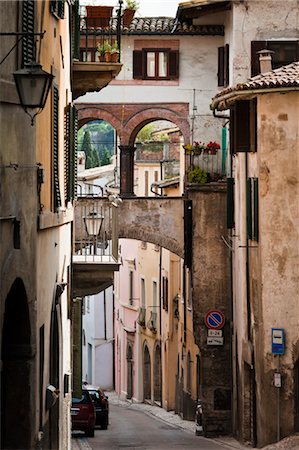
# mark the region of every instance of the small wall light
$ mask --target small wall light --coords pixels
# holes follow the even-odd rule
[[[42,70],[42,66],[36,62],[34,61],[24,65],[25,67],[13,73],[21,105],[25,111],[31,118],[31,125],[34,125],[34,117],[41,112],[45,105],[49,91],[51,87],[54,76],[46,71]],[[32,113],[28,112],[28,109],[35,109],[38,108],[37,113]]]

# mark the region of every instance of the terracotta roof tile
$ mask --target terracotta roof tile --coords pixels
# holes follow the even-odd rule
[[[285,66],[278,68],[266,73],[258,75],[249,79],[245,82],[224,89],[216,95],[213,99],[212,103],[212,107],[216,106],[229,94],[233,94],[237,97],[240,92],[252,90],[265,89],[290,88],[292,87],[299,88],[299,61],[297,61]]]
[[[135,17],[132,21],[129,27],[123,27],[122,32],[125,34],[162,34],[169,35],[167,34],[178,35],[182,34],[185,35],[224,35],[224,27],[221,25],[190,25],[185,22],[176,22],[176,19],[171,17]],[[92,28],[92,30],[98,34],[107,34],[107,31],[112,31],[112,33],[116,33],[117,29],[117,19],[112,17],[109,28]],[[85,30],[85,22],[83,18],[81,22],[81,31]]]

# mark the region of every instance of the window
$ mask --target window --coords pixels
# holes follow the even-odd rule
[[[237,101],[231,112],[230,127],[230,137],[231,153],[257,151],[257,115],[256,111],[257,107],[256,99],[251,100],[245,100]]]
[[[167,80],[178,79],[179,73],[179,54],[178,50],[172,50],[168,48],[156,48],[152,49],[133,50],[133,79],[154,80]]]
[[[59,125],[58,127],[59,121],[59,99],[58,88],[54,85],[53,92],[53,169],[54,191],[54,209],[57,210],[61,205],[61,200],[59,182],[59,138],[58,133]]]
[[[141,278],[141,307],[144,308],[145,306],[145,279],[143,278]]]
[[[149,193],[148,191],[149,181],[149,174],[147,170],[146,172],[145,170],[144,175],[145,190],[144,193],[145,197],[147,197]]]
[[[64,125],[64,179],[65,197],[66,203],[73,200],[76,196],[77,192],[76,193],[77,165],[77,122],[78,124],[77,115],[77,111],[75,107],[70,104],[65,108]]]
[[[156,308],[157,304],[157,282],[155,281],[153,281],[153,308],[155,308]],[[156,312],[155,309],[154,310],[154,312]]]
[[[23,2],[22,17],[22,32],[27,33],[35,33],[35,0],[26,0]],[[32,61],[35,61],[35,38],[33,35],[29,36],[24,36],[22,40],[22,63],[23,65]]]
[[[248,178],[246,186],[246,209],[247,227],[247,231],[248,239],[258,241],[259,235],[259,225],[258,202],[258,178]]]
[[[218,86],[223,86],[225,87],[229,85],[229,46],[227,43],[225,46],[221,47],[218,48]]]
[[[230,229],[234,228],[234,178],[227,178],[227,228]]]
[[[64,19],[64,1],[66,0],[51,0],[50,3],[50,12],[58,18]]]
[[[259,58],[257,52],[264,49],[268,49],[274,52],[272,56],[272,68],[275,69],[284,65],[286,65],[299,60],[299,40],[295,41],[251,41],[251,76],[254,76],[260,73]]]
[[[129,303],[132,307],[133,303],[133,277],[134,273],[131,269],[129,272]]]
[[[163,300],[163,309],[166,311],[168,311],[168,278],[163,276],[162,280],[162,284]]]

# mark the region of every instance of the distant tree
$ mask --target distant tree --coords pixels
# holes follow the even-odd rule
[[[101,166],[107,165],[111,163],[111,157],[110,153],[107,148],[104,150],[104,154],[101,160]]]
[[[87,169],[100,166],[100,162],[98,153],[96,149],[91,145],[90,133],[88,129],[84,132],[84,133],[81,151],[84,151],[86,156],[86,167]]]
[[[138,142],[145,142],[150,141],[154,138],[152,138],[152,134],[155,130],[155,128],[153,124],[147,124],[141,129],[137,135],[136,140]]]

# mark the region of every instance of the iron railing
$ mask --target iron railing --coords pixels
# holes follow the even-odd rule
[[[73,251],[73,258],[74,262],[79,261],[103,263],[115,262],[118,258],[117,252],[118,250],[117,208],[105,197],[97,197],[90,196],[86,197],[81,197],[76,200],[75,207],[75,219],[74,223],[75,231],[75,235]]]
[[[225,180],[227,171],[226,168],[227,161],[226,160],[226,151],[219,149],[215,154],[211,154],[207,152],[202,151],[201,154],[187,153],[185,155],[185,166],[186,176],[187,182],[192,182],[190,179],[190,173],[199,166],[206,174],[206,183],[217,181]]]

